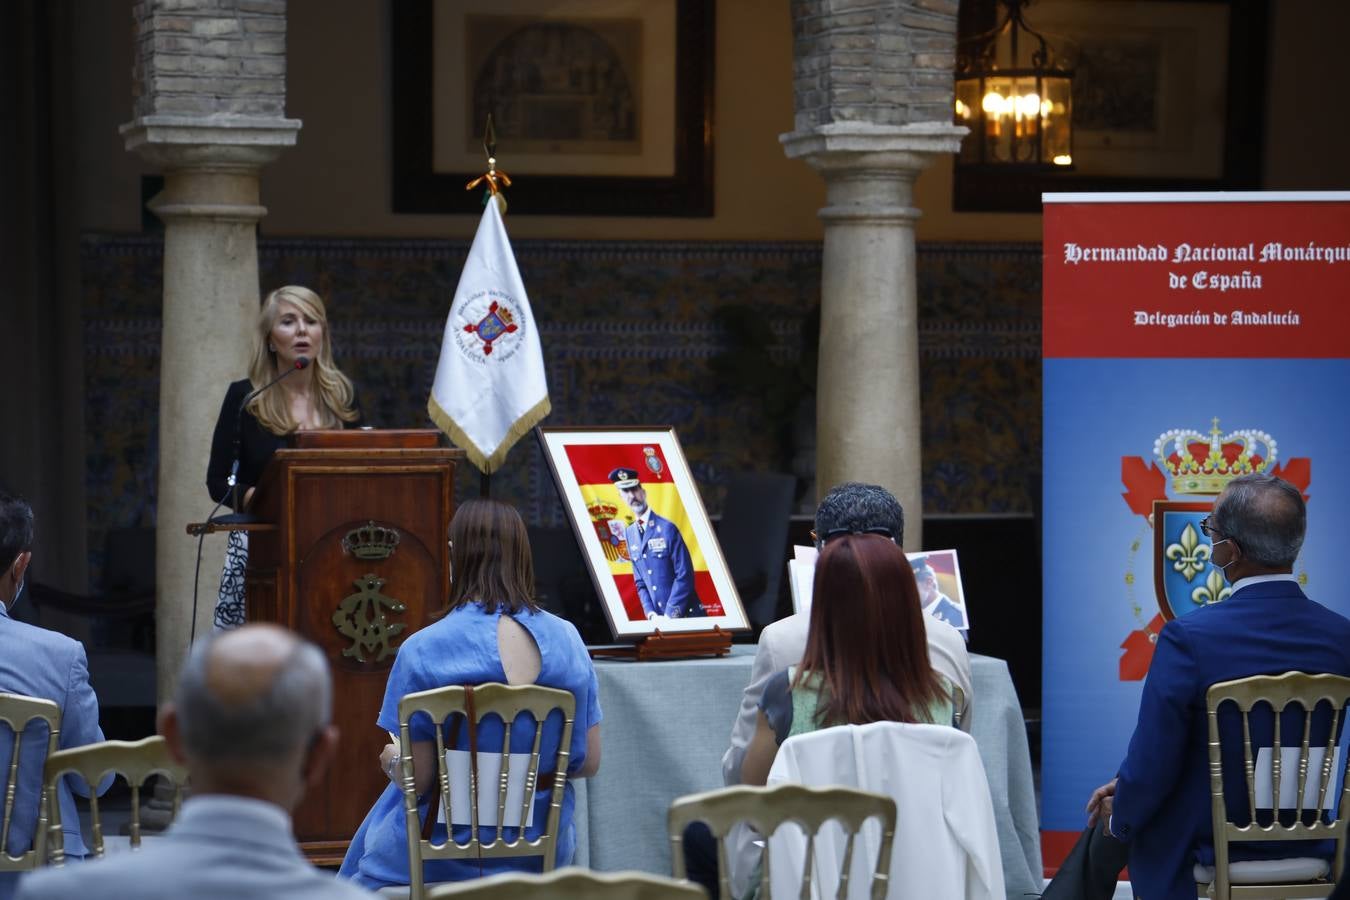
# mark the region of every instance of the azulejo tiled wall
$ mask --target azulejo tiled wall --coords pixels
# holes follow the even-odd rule
[[[801,351],[813,341],[819,304],[821,247],[814,243],[518,241],[515,251],[541,332],[553,408],[549,423],[674,425],[712,513],[718,510],[727,473],[743,469],[794,470],[809,479],[814,404],[808,392],[813,358]],[[920,244],[918,254],[925,508],[928,514],[1030,512],[1040,479],[1040,246],[1035,244]],[[448,308],[468,247],[467,241],[267,240],[259,242],[262,289],[290,282],[312,286],[328,301],[338,363],[356,380],[368,421],[383,427],[430,427],[425,408]],[[162,239],[87,235],[82,244],[90,524],[95,574],[106,528],[151,524],[155,513]],[[503,471],[493,476],[493,495],[517,504],[531,524],[562,524],[562,512],[538,447],[528,438],[513,450]],[[772,378],[736,377],[748,367],[719,365],[737,353],[751,366],[773,367]],[[478,492],[477,473],[466,468],[457,487],[462,497]],[[769,422],[765,410],[798,409],[793,422]],[[225,393],[201,398],[214,412]],[[867,372],[858,372],[858,390],[869,390]],[[203,516],[211,505],[202,483]]]

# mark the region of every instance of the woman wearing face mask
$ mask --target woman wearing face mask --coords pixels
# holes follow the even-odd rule
[[[324,303],[314,291],[300,286],[283,286],[266,295],[260,307],[248,377],[229,385],[214,431],[206,481],[213,500],[226,502],[238,511],[247,509],[266,463],[285,438],[297,431],[357,427],[362,421],[352,382],[335,364]],[[216,628],[232,628],[244,623],[243,575],[247,556],[246,534],[231,531],[215,614]],[[249,395],[288,371],[288,376],[244,405]],[[228,481],[237,453],[238,459],[237,488],[232,490]]]

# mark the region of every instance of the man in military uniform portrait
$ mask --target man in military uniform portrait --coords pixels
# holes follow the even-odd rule
[[[659,616],[673,618],[702,616],[706,614],[696,594],[691,555],[679,530],[672,522],[656,514],[649,506],[646,491],[642,486],[634,469],[620,467],[612,470],[608,476],[637,518],[626,526],[625,533],[637,593],[647,618],[651,620]]]
[[[912,561],[923,611],[928,614],[959,629],[966,626],[965,617],[960,607],[942,592],[935,570],[928,562],[926,557],[921,557]]]

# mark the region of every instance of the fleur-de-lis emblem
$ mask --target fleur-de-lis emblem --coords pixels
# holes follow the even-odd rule
[[[1226,585],[1222,576],[1217,568],[1211,567],[1204,584],[1195,588],[1191,593],[1191,599],[1197,606],[1214,604],[1226,599],[1232,592],[1231,587]]]
[[[1172,562],[1173,570],[1179,573],[1189,582],[1206,566],[1210,559],[1212,550],[1210,544],[1201,542],[1199,536],[1192,524],[1187,523],[1181,534],[1179,543],[1173,543],[1165,548],[1165,557]]]

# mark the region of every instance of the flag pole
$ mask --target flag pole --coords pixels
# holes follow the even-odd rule
[[[471,191],[483,184],[486,188],[483,205],[494,199],[499,205],[500,212],[504,216],[507,210],[506,198],[502,190],[511,186],[511,179],[505,171],[497,169],[495,129],[493,125],[491,112],[487,116],[484,134],[483,145],[487,159],[488,171],[467,184],[465,189]]]
[[[480,221],[450,306],[433,384],[427,404],[429,417],[466,455],[480,471],[480,496],[487,498],[491,492],[491,473],[499,468],[513,445],[551,411],[539,334],[502,219],[506,208],[504,189],[512,184],[509,175],[497,167],[495,129],[489,115],[482,144],[487,155],[487,172],[465,185],[469,191],[482,187],[483,205]]]
[[[505,171],[498,171],[496,167],[496,140],[491,111],[486,117],[483,144],[489,170],[466,185],[466,190],[473,190],[480,185],[487,185],[483,203],[497,202],[502,216],[506,214],[507,204],[502,189],[511,185],[511,180]],[[491,474],[487,471],[480,471],[480,498],[489,499],[491,495]]]

